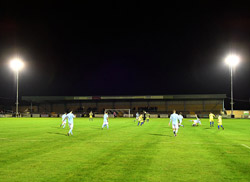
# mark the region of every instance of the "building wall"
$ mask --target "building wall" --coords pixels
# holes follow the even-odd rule
[[[99,113],[103,113],[104,109],[131,109],[132,112],[136,112],[139,109],[151,110],[150,109],[156,113],[171,113],[174,109],[180,112],[180,111],[186,114],[193,113],[201,114],[205,114],[211,112],[218,113],[222,110],[223,106],[223,100],[119,100],[94,100],[90,101],[73,102],[55,103],[43,103],[37,104],[33,103],[33,113],[49,113],[53,112],[58,113],[62,113],[66,111],[72,110],[75,112],[88,112],[94,109],[94,112]],[[30,104],[25,106],[20,106],[19,111],[23,112],[28,109],[30,109]],[[14,107],[13,108],[15,111]]]
[[[244,111],[248,111],[246,110],[234,110],[233,113],[235,116],[235,118],[244,118]],[[231,115],[231,110],[226,110],[226,114],[229,115]]]

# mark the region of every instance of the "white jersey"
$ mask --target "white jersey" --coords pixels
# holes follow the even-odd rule
[[[108,123],[108,114],[104,114],[104,115],[103,119],[104,118],[103,122],[106,123]]]
[[[69,113],[67,114],[68,122],[69,124],[73,124],[73,118],[75,118],[75,115],[71,113]]]
[[[194,124],[201,124],[201,123],[200,119],[196,119],[198,120],[193,120]]]
[[[65,122],[66,122],[66,119],[65,119],[67,115],[65,114],[63,114],[62,117],[62,121]]]
[[[170,119],[170,124],[172,121],[172,125],[177,125],[178,123],[178,115],[176,113],[172,113],[174,114],[171,114]]]
[[[182,115],[178,115],[178,119],[180,123],[182,123],[183,117]]]

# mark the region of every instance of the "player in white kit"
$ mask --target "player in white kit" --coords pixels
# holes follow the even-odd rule
[[[179,123],[179,127],[180,126],[184,127],[184,125],[182,125],[183,115],[182,117],[182,112],[180,112],[178,116]]]
[[[67,132],[68,137],[70,134],[73,135],[73,131],[72,133],[73,127],[73,118],[75,118],[75,115],[71,112],[74,112],[72,111],[69,113],[68,113],[65,119],[67,118],[68,120],[68,124],[70,129],[68,133]]]
[[[199,124],[202,125],[200,120],[197,115],[196,113],[195,117],[196,115],[196,120],[190,120],[193,122],[192,126],[199,126]]]
[[[108,115],[106,111],[103,118],[104,120],[103,121],[102,130],[106,125],[107,129],[109,129],[108,120]]]
[[[63,126],[64,129],[66,125],[66,121],[68,120],[65,119],[67,115],[66,111],[62,116],[62,124],[60,126],[61,128]]]
[[[137,111],[136,116],[136,120],[135,118],[134,122],[137,121],[138,121],[139,117],[139,113]]]
[[[176,110],[173,110],[173,114],[171,114],[170,118],[169,127],[171,122],[172,122],[172,127],[174,135],[175,136],[177,136],[178,130],[178,114],[176,114]]]

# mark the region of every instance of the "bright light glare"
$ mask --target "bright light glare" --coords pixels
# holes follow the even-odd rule
[[[20,70],[24,67],[24,63],[22,62],[23,61],[18,58],[14,58],[16,59],[11,60],[10,65],[11,69],[15,71],[19,71]]]
[[[234,54],[231,54],[227,56],[225,60],[226,64],[228,64],[230,66],[235,66],[239,64],[240,60],[239,56],[238,56]]]

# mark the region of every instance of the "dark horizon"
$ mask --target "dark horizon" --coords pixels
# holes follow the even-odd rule
[[[2,86],[0,97],[14,99],[16,94],[15,77],[13,73],[9,68],[8,63],[11,57],[18,55],[25,61],[26,67],[20,74],[20,96],[46,96],[53,95],[58,96],[135,95],[204,94],[226,94],[230,98],[230,74],[228,66],[224,62],[225,56],[232,51],[241,56],[241,62],[234,72],[234,97],[236,102],[235,107],[247,109],[249,105],[249,93],[250,87],[248,83],[250,63],[249,59],[250,37],[250,14],[247,6],[227,3],[227,5],[222,3],[215,6],[211,3],[205,2],[187,6],[185,4],[164,6],[144,3],[137,3],[127,6],[120,3],[104,3],[102,7],[89,5],[60,4],[61,6],[34,3],[28,6],[23,3],[17,7],[7,6],[0,12],[0,74]]]

